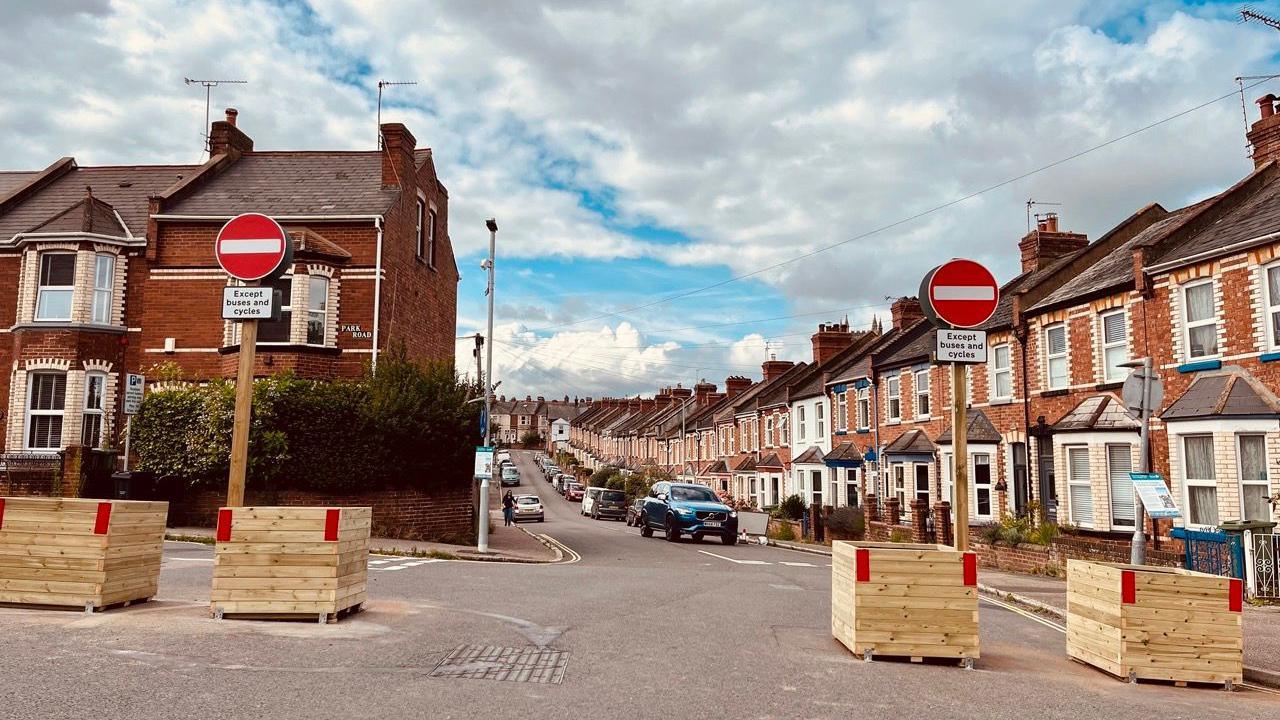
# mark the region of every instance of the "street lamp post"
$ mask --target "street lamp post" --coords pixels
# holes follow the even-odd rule
[[[493,391],[496,386],[492,383],[493,361],[493,336],[495,273],[494,264],[496,249],[496,238],[497,226],[496,219],[491,218],[486,221],[486,226],[490,233],[488,258],[482,265],[487,271],[487,299],[486,364],[482,386],[484,394],[485,418],[485,429],[484,446],[491,447],[492,421],[491,411]],[[490,478],[482,477],[480,490],[481,498],[481,507],[479,513],[477,551],[483,553],[488,552],[489,516],[489,486]]]

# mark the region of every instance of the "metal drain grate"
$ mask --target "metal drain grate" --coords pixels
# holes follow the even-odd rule
[[[437,665],[429,677],[499,680],[503,681],[557,684],[563,680],[570,651],[533,647],[516,648],[512,647],[464,645],[456,648]]]

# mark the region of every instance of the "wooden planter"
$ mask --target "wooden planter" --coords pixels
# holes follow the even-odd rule
[[[88,612],[112,606],[148,600],[156,594],[168,507],[167,502],[153,502],[25,497],[0,497],[0,603],[82,607]]]
[[[968,668],[979,655],[977,573],[976,555],[958,552],[947,546],[937,545],[835,541],[832,545],[832,635],[855,654],[870,662],[873,655],[902,656],[917,662],[926,657],[959,659]]]
[[[1196,682],[1230,685],[1242,682],[1243,648],[1242,611],[1243,587],[1241,580],[1180,569],[1068,560],[1067,573],[1067,655],[1134,683],[1138,679],[1170,680],[1180,685]]]
[[[358,611],[365,600],[369,541],[372,513],[371,508],[295,507],[244,507],[219,509],[211,603],[215,617],[233,615],[288,619],[312,616],[323,622],[334,622],[340,614]]]

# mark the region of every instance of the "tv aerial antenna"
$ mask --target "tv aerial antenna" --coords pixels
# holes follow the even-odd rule
[[[378,89],[377,100],[377,124],[378,148],[382,150],[383,144],[383,139],[381,131],[381,115],[382,99],[384,88],[398,86],[405,86],[418,85],[417,81],[388,81],[380,79],[377,84]]]
[[[210,137],[209,133],[210,123],[211,93],[212,88],[227,84],[248,84],[248,80],[230,80],[222,79],[218,80],[210,79],[195,79],[184,77],[184,83],[187,85],[200,85],[204,87],[206,91],[206,110],[204,124],[202,130],[202,135],[204,136],[205,152],[208,153],[210,149]]]

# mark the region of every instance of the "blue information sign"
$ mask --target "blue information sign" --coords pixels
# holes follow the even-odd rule
[[[1162,476],[1156,473],[1145,473],[1131,472],[1130,475],[1135,489],[1148,515],[1153,518],[1175,518],[1181,516],[1177,506]]]

